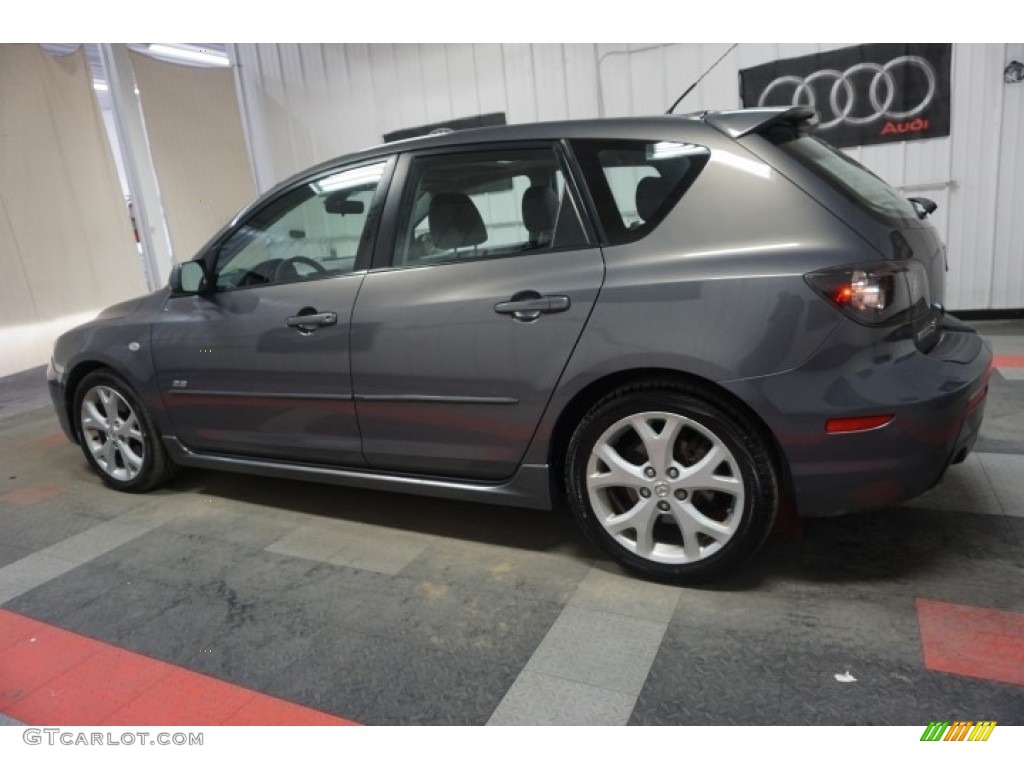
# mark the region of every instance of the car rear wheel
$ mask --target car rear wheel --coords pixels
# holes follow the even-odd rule
[[[571,439],[567,456],[566,485],[573,513],[588,536],[622,564],[651,578],[690,584],[719,576],[751,556],[770,532],[779,504],[778,480],[772,455],[757,429],[746,417],[720,398],[698,389],[679,389],[650,384],[621,389],[598,402],[582,420]]]
[[[174,468],[140,399],[126,382],[112,372],[104,370],[87,374],[76,390],[74,408],[79,434],[79,441],[88,462],[107,485],[126,492],[145,492],[164,482],[173,472]]]

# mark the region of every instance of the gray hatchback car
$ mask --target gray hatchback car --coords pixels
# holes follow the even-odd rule
[[[815,114],[792,108],[511,126],[452,133],[385,145],[322,164],[281,184],[245,209],[189,262],[175,267],[168,288],[110,308],[57,340],[48,378],[61,425],[106,484],[129,493],[151,490],[177,466],[213,468],[524,507],[549,508],[564,499],[588,537],[628,568],[655,578],[689,583],[719,575],[749,557],[765,539],[781,506],[792,504],[805,517],[884,508],[928,490],[971,449],[980,428],[991,362],[988,342],[942,310],[945,249],[927,218],[932,203],[905,199],[863,167],[814,137]]]

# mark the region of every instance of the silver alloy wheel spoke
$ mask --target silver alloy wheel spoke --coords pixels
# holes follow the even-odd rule
[[[654,500],[640,500],[631,510],[608,521],[605,526],[610,532],[619,534],[627,530],[634,530],[636,534],[636,549],[637,553],[647,557],[654,549],[653,527],[658,515]]]
[[[715,433],[697,421],[675,413],[645,411],[622,419],[609,427],[594,444],[586,470],[587,493],[597,520],[620,546],[647,560],[668,564],[685,564],[705,559],[725,546],[735,535],[744,512],[745,488],[738,462],[727,446]],[[675,457],[704,451],[697,461],[687,466]],[[676,451],[681,440],[686,440],[688,450]]]
[[[717,540],[727,539],[734,531],[731,527],[713,520],[707,517],[688,501],[684,501],[674,505],[674,516],[684,536],[684,540],[689,537],[694,537],[698,534],[702,534],[710,538]]]
[[[141,469],[143,461],[142,457],[132,449],[128,442],[124,441],[120,445],[118,449],[122,459],[122,463],[134,474],[137,474]]]
[[[126,435],[131,439],[141,443],[143,439],[143,435],[137,418],[133,412],[125,422]]]
[[[677,416],[672,416],[664,420],[664,425],[660,432],[656,432],[649,421],[662,419],[653,417],[649,414],[641,414],[631,418],[630,423],[635,431],[642,441],[650,463],[659,473],[665,471],[674,461],[674,447],[681,431],[686,424],[685,420]]]
[[[685,469],[683,475],[688,488],[695,490],[709,490],[732,494],[740,487],[740,482],[735,476],[724,476],[714,474],[725,460],[726,449],[719,445],[713,445],[706,455],[694,465]]]
[[[612,486],[625,487],[637,487],[647,484],[641,467],[628,462],[613,448],[606,443],[598,446],[595,450],[602,463],[609,469],[605,472],[594,472],[588,473],[588,485],[592,488],[596,488]]]
[[[118,390],[102,385],[97,385],[88,390],[82,400],[80,419],[82,435],[87,447],[101,470],[111,478],[124,482],[130,481],[137,477],[144,467],[146,445],[144,432],[140,420],[128,400]]]
[[[91,430],[103,430],[107,428],[108,424],[108,420],[106,416],[100,412],[95,403],[90,401],[84,401],[83,407],[82,425],[84,429]]]

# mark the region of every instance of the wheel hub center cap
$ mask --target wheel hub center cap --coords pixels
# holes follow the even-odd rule
[[[668,484],[661,482],[654,485],[654,491],[655,495],[659,498],[666,498],[670,493],[670,488]]]

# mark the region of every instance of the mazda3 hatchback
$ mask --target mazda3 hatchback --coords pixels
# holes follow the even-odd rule
[[[867,170],[814,136],[815,114],[801,107],[486,128],[389,144],[324,163],[279,185],[240,213],[192,259],[174,268],[168,288],[115,306],[58,339],[48,375],[55,408],[65,431],[107,485],[126,492],[149,491],[179,466],[212,468],[522,507],[551,508],[564,500],[590,540],[630,569],[658,579],[691,582],[719,575],[748,558],[765,539],[782,504],[808,517],[890,507],[930,488],[971,449],[980,427],[991,361],[989,344],[942,309],[946,251],[927,217],[935,205],[905,199]]]

